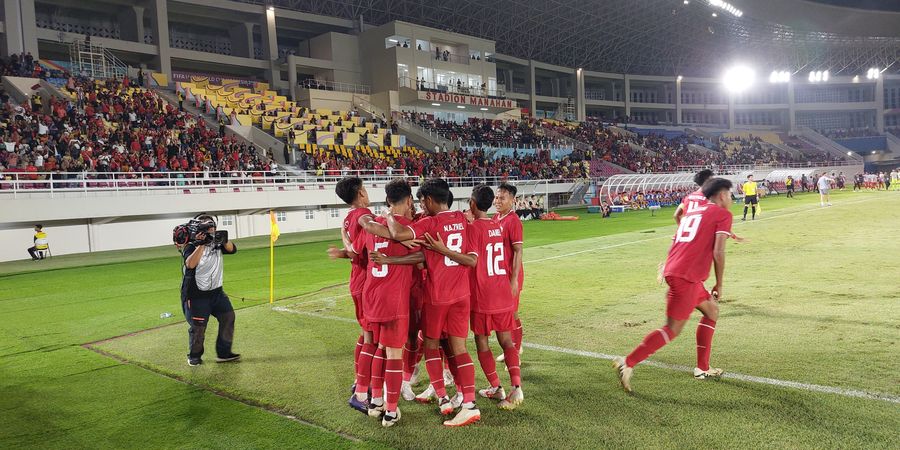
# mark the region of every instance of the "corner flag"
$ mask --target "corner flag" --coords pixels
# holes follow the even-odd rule
[[[270,283],[270,297],[269,302],[270,304],[274,302],[274,244],[278,239],[280,233],[276,218],[274,211],[270,211]]]

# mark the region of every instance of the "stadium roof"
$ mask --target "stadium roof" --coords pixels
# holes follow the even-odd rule
[[[277,7],[351,19],[363,18],[365,23],[378,25],[398,20],[494,40],[499,53],[558,65],[606,72],[657,75],[718,76],[724,68],[738,61],[754,65],[761,71],[788,70],[801,75],[811,70],[828,70],[834,75],[858,75],[873,67],[900,74],[900,35],[882,30],[894,29],[900,14],[849,9],[800,0],[734,0],[730,2],[744,12],[739,17],[719,7],[721,0],[501,0],[484,1],[464,0],[423,1],[407,0],[242,0],[250,3],[273,4]],[[848,30],[824,12],[820,19],[831,23],[818,24],[798,18],[776,16],[781,23],[774,22],[761,10],[770,6],[803,15],[829,8],[861,16],[869,26]],[[878,28],[879,20],[890,22]]]

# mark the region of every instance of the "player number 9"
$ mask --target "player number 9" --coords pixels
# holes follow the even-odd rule
[[[451,250],[457,252],[462,252],[463,238],[461,233],[454,233],[447,236],[446,241],[446,246]],[[448,257],[445,257],[444,262],[445,266],[449,267],[458,266],[459,264]]]

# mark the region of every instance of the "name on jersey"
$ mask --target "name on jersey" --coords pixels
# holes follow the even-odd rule
[[[443,226],[444,232],[462,231],[465,229],[463,224],[461,223],[454,223],[452,224],[448,224]]]
[[[502,230],[500,229],[489,229],[488,232],[488,236],[491,237],[501,237],[502,235]]]

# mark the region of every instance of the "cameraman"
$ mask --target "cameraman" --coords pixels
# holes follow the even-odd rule
[[[218,334],[216,342],[217,362],[239,361],[240,355],[232,352],[232,346],[234,331],[235,313],[228,297],[223,290],[223,254],[234,254],[237,250],[235,245],[227,239],[227,233],[216,233],[216,224],[211,216],[197,216],[196,232],[192,233],[189,242],[183,247],[184,275],[182,286],[182,304],[186,319],[189,324],[189,346],[188,365],[195,366],[202,364],[202,355],[204,351],[204,339],[209,316],[215,316],[219,323]]]

